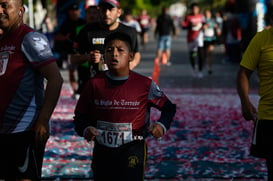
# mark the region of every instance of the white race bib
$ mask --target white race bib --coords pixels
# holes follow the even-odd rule
[[[202,27],[202,23],[198,23],[197,25],[192,26],[192,30],[195,31],[199,31]]]
[[[214,35],[214,29],[208,28],[204,30],[204,36],[209,37],[213,37]]]
[[[96,138],[97,142],[101,144],[102,145],[109,147],[114,148],[118,147],[122,145],[130,142],[133,141],[132,124],[130,123],[113,123],[102,121],[98,121],[97,123],[97,127],[99,134]]]

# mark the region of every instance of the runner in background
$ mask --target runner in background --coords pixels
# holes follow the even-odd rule
[[[144,50],[146,49],[146,44],[147,44],[149,40],[148,33],[151,27],[151,18],[146,9],[142,9],[137,19],[141,27],[141,35],[140,33],[141,40],[141,44]]]
[[[79,55],[79,54],[77,51],[78,46],[78,42],[77,39],[74,43],[74,51],[75,53],[70,55],[70,66],[74,68],[74,72],[73,73],[76,80],[76,76],[75,74],[77,71],[77,79],[78,77],[77,84],[77,89],[72,96],[72,98],[74,98],[78,99],[78,97],[82,89],[85,82],[90,78],[91,74],[90,70],[90,66],[89,62],[85,62],[81,64],[76,64],[72,63],[73,59]],[[99,17],[98,10],[98,6],[96,5],[91,5],[85,8],[85,16],[86,24],[76,27],[76,34],[78,35],[82,28],[83,29],[88,24],[97,22]]]
[[[192,69],[192,73],[194,77],[203,78],[204,57],[204,48],[203,29],[204,17],[202,13],[200,13],[200,8],[198,4],[196,3],[192,3],[190,7],[190,13],[186,15],[184,20],[182,22],[182,27],[187,30],[187,39],[188,47],[190,62]],[[196,71],[196,64],[195,62],[197,58],[198,67]]]
[[[141,30],[142,32],[141,27],[139,23],[134,17],[132,14],[131,10],[127,9],[126,10],[125,9],[122,17],[121,22],[122,23],[126,25],[136,29],[137,32],[140,36]]]
[[[81,26],[86,24],[86,22],[82,17],[81,19],[80,13],[81,11],[78,3],[73,3],[68,6],[68,7],[66,11],[67,15],[66,19],[56,31],[54,37],[54,51],[58,52],[60,56],[59,57],[57,61],[58,65],[60,69],[66,69],[66,64],[68,69],[69,74],[69,78],[70,84],[74,93],[75,94],[78,88],[77,82],[75,74],[76,67],[71,65],[70,62],[71,54],[75,54],[74,43],[76,41],[77,31],[77,27]]]
[[[205,20],[203,27],[204,35],[204,40],[205,58],[206,63],[207,61],[208,70],[208,74],[212,74],[213,55],[214,49],[215,44],[218,31],[218,26],[215,19],[212,14],[211,10],[208,9],[204,11]]]
[[[164,65],[170,66],[171,64],[170,57],[171,59],[171,49],[172,39],[175,35],[176,37],[176,28],[173,21],[172,17],[169,14],[169,9],[166,7],[162,7],[161,12],[161,14],[157,17],[155,30],[154,35],[157,38],[158,42],[157,46],[156,59],[157,59]]]

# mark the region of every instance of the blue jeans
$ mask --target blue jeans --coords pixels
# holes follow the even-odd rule
[[[162,51],[171,49],[171,45],[172,39],[171,35],[162,35],[164,36],[160,36],[158,40],[157,48],[158,50],[162,50]]]

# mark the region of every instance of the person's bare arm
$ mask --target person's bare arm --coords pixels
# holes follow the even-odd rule
[[[101,59],[101,55],[102,56],[99,50],[92,50],[94,51],[90,51],[90,53],[82,54],[76,53],[78,54],[71,54],[70,59],[70,63],[73,65],[79,65],[86,62],[87,61],[88,61],[92,63],[99,63]]]
[[[252,103],[249,98],[249,80],[251,76],[253,71],[248,69],[241,66],[240,67],[240,68],[237,75],[237,91],[241,101],[242,111],[243,117],[247,120],[257,120],[257,111],[255,107]]]
[[[54,62],[47,65],[46,65],[39,69],[41,73],[46,79],[47,80],[46,84],[44,100],[35,126],[36,138],[40,140],[46,140],[49,136],[49,121],[52,114],[58,101],[62,87],[63,79],[59,71],[57,64]]]
[[[69,63],[73,65],[79,65],[84,63],[89,59],[89,55],[87,54],[81,54],[77,53],[75,54],[71,54],[70,57],[70,61]]]

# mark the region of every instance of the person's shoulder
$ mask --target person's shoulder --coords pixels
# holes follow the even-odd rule
[[[25,24],[22,24],[16,28],[9,34],[8,38],[12,39],[16,41],[18,43],[22,41],[28,37],[28,34],[31,34],[29,33],[34,32],[34,29]]]
[[[273,38],[273,27],[269,27],[271,28],[266,28],[261,31],[257,32],[254,37],[256,38],[254,39],[258,39],[263,42],[264,41],[268,42],[269,40],[271,45],[271,42]]]
[[[163,14],[159,14],[157,17],[157,20],[161,20],[163,18]]]
[[[159,23],[162,23],[166,21],[172,20],[171,16],[168,14],[161,14],[158,18]]]
[[[143,83],[145,82],[149,83],[153,82],[151,81],[153,80],[148,77],[139,73],[134,71],[130,71],[130,76],[132,79],[137,80]]]
[[[33,39],[35,41],[37,37],[40,41],[41,37],[43,40],[46,40],[46,38],[44,34],[40,32],[35,30],[29,26],[25,24],[24,24],[20,26],[19,26],[17,30],[13,33],[15,33],[19,36],[23,37],[25,41],[26,40],[31,40]]]
[[[134,31],[136,29],[132,27],[120,22],[118,28],[120,30],[130,31]]]
[[[120,22],[118,28],[115,30],[126,34],[127,34],[131,36],[136,36],[137,32],[136,29],[130,26],[124,24]]]
[[[257,37],[273,37],[273,28],[271,27],[269,28],[265,28],[261,31],[259,31],[254,35]]]
[[[271,34],[273,35],[273,26],[269,27],[267,27],[262,30],[261,32]]]
[[[122,23],[119,23],[118,31],[121,31],[126,33],[126,32],[130,34],[136,34],[137,33],[136,28],[126,25]]]
[[[29,26],[25,24],[21,24],[23,25],[19,26],[18,30],[21,32],[26,33],[32,32],[35,30]]]

